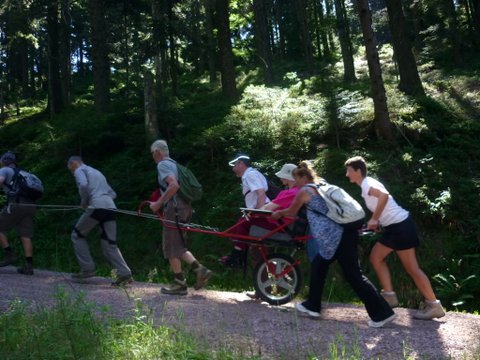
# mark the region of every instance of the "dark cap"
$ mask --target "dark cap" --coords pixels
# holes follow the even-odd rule
[[[238,153],[234,156],[236,157],[228,163],[229,165],[233,167],[238,161],[241,161],[246,164],[244,165],[250,166],[251,161],[249,156],[243,153]]]
[[[3,165],[7,166],[13,163],[16,163],[16,158],[14,153],[10,151],[8,151],[2,155],[0,159],[0,161]]]

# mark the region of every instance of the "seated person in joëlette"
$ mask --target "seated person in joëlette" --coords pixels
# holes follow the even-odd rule
[[[292,172],[297,166],[293,164],[285,164],[275,175],[279,178],[286,189],[281,191],[272,201],[262,206],[259,210],[268,210],[270,211],[281,210],[289,207],[298,191],[299,190],[292,175]],[[226,266],[235,266],[242,267],[245,265],[246,251],[248,251],[248,246],[241,246],[243,245],[238,239],[232,238],[234,245],[234,247],[229,255],[224,256],[218,260]],[[266,217],[262,218],[252,218],[248,221],[244,221],[243,218],[239,220],[234,231],[240,235],[249,235],[250,229],[253,224],[266,229],[272,230],[279,226],[279,223]]]

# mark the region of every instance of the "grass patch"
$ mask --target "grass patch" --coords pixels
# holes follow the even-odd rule
[[[0,346],[3,360],[44,359],[54,360],[79,359],[120,359],[194,359],[198,360],[219,359],[239,360],[244,359],[257,359],[257,357],[247,357],[230,353],[221,349],[211,349],[188,334],[170,327],[154,325],[153,318],[147,309],[139,302],[131,318],[124,320],[115,319],[109,313],[108,308],[101,308],[87,301],[81,296],[74,298],[60,290],[56,295],[56,304],[51,308],[34,308],[20,301],[13,302],[7,311],[0,316]]]

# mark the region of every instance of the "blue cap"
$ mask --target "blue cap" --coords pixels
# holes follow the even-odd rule
[[[8,151],[2,155],[0,159],[0,161],[3,165],[7,166],[13,163],[16,163],[16,157],[14,153],[10,151]]]

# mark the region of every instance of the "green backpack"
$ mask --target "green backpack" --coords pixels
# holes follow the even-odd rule
[[[177,163],[178,181],[180,186],[179,193],[182,198],[188,201],[193,201],[200,200],[203,194],[203,190],[202,186],[197,179],[191,170],[184,166]]]
[[[195,201],[201,199],[203,194],[203,190],[202,186],[197,179],[191,170],[184,166],[179,164],[173,160],[169,158],[169,160],[175,163],[177,168],[178,177],[178,181],[180,188],[178,192],[181,197],[185,200],[190,202]],[[167,189],[159,184],[158,185],[161,191],[163,192]],[[157,199],[156,195],[151,199]],[[160,194],[157,195],[160,196]],[[152,200],[150,201],[156,201]]]

